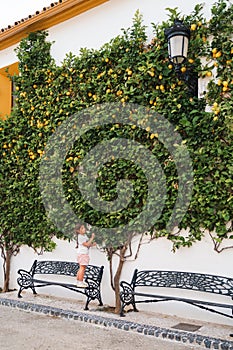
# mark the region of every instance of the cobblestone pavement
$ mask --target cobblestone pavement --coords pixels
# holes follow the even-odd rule
[[[31,292],[25,292],[22,299],[18,299],[16,292],[0,293],[0,344],[4,344],[3,350],[17,350],[26,349],[45,350],[49,349],[60,350],[65,348],[69,350],[78,349],[103,349],[119,350],[127,347],[127,350],[140,349],[180,350],[187,349],[224,349],[233,350],[233,339],[229,336],[233,331],[232,327],[205,323],[200,329],[191,332],[172,328],[171,324],[187,321],[172,317],[165,317],[161,315],[146,312],[132,313],[123,318],[111,313],[106,312],[95,304],[90,304],[90,311],[83,311],[83,302],[72,299],[62,298],[40,294],[34,297]]]
[[[195,347],[189,346],[182,344],[176,344],[156,338],[150,337],[134,332],[126,332],[121,330],[94,325],[89,323],[65,319],[57,317],[49,317],[45,315],[30,313],[24,311],[3,306],[0,306],[0,340],[1,348],[5,350],[27,350],[31,349],[38,350],[45,350],[49,349],[54,350],[75,350],[79,349],[86,350],[92,349],[111,350],[127,349],[128,350],[139,350],[143,349],[150,350],[176,350],[195,349]]]

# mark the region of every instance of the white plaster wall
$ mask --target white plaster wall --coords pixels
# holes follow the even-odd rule
[[[52,55],[56,60],[58,64],[64,59],[67,53],[71,52],[76,55],[79,54],[80,48],[98,48],[117,35],[122,33],[121,28],[129,28],[132,24],[132,18],[138,9],[143,16],[145,25],[148,27],[148,37],[151,38],[152,34],[152,28],[151,23],[161,23],[162,20],[166,20],[168,12],[165,8],[173,8],[177,7],[182,14],[189,14],[193,9],[196,4],[202,3],[201,1],[193,0],[193,1],[171,0],[110,0],[110,1],[63,23],[50,28],[49,33],[49,40],[55,41],[52,47]],[[16,55],[14,51],[15,45],[5,50],[0,51],[0,68],[17,61]],[[210,15],[210,8],[215,1],[211,0],[206,0],[204,10],[205,15],[208,19]]]
[[[4,67],[8,65],[10,65],[18,61],[17,57],[14,50],[17,46],[18,45],[15,45],[0,51],[0,68]]]
[[[168,18],[168,12],[165,8],[173,8],[178,7],[182,14],[188,14],[194,9],[194,5],[201,2],[197,1],[167,0],[110,0],[110,1],[79,16],[51,28],[50,33],[50,39],[56,41],[52,47],[52,53],[58,63],[64,59],[67,52],[78,54],[80,49],[84,47],[97,49],[114,37],[122,33],[121,28],[127,28],[131,26],[134,15],[137,9],[143,15],[144,23],[147,26],[148,38],[152,38],[152,28],[151,23],[160,23]],[[210,12],[211,5],[216,1],[206,0],[204,13],[208,19]]]
[[[130,281],[135,268],[142,269],[150,269],[173,270],[213,274],[232,277],[232,250],[226,250],[220,254],[214,251],[212,243],[207,234],[202,241],[195,244],[190,248],[181,248],[173,254],[171,243],[163,238],[150,242],[146,237],[139,251],[139,254],[136,260],[134,258],[137,246],[137,240],[135,240],[133,247],[133,256],[125,263],[122,275],[122,280]],[[76,257],[75,242],[70,242],[54,239],[58,247],[52,252],[47,252],[39,256],[31,249],[27,247],[23,247],[18,255],[12,259],[11,276],[10,289],[18,289],[17,282],[17,272],[19,268],[29,270],[34,260],[55,260],[76,261]],[[206,311],[195,308],[186,304],[173,302],[166,303],[146,304],[139,305],[140,310],[152,311],[164,314],[176,315],[181,317],[212,322],[216,323],[232,325],[232,321],[225,317],[213,314]],[[105,255],[96,248],[92,248],[90,252],[91,264],[98,265],[104,265],[104,272],[102,284],[103,303],[109,305],[114,305],[114,294],[110,286],[109,264]],[[61,288],[52,286],[39,289],[38,293],[49,294],[63,297],[76,298],[83,301],[83,296]],[[165,295],[183,295],[190,298],[195,298],[195,292],[189,291],[167,290]],[[206,293],[201,296],[208,301],[218,301],[223,302],[223,298]],[[2,271],[2,261],[0,258],[0,271]],[[0,287],[2,284],[2,274],[0,274]],[[231,299],[225,298],[225,302],[229,303]],[[115,269],[117,265],[117,257],[115,260]],[[164,293],[164,289],[156,291]],[[29,289],[26,293],[32,293]]]
[[[58,63],[64,59],[66,53],[71,52],[77,55],[81,47],[98,48],[113,37],[121,33],[121,28],[128,28],[132,23],[132,19],[137,8],[143,15],[145,23],[148,27],[148,33],[151,37],[151,22],[157,23],[167,19],[166,7],[178,7],[182,13],[189,14],[199,1],[163,0],[111,0],[111,1],[52,28],[49,32],[49,40],[56,41],[52,47],[52,54]],[[121,279],[130,280],[134,269],[166,269],[181,270],[223,275],[232,277],[232,250],[226,250],[220,254],[214,252],[211,240],[207,237],[203,240],[195,244],[192,248],[182,248],[175,253],[171,252],[171,244],[165,239],[160,239],[147,244],[143,244],[137,260],[126,262]],[[11,280],[10,288],[17,288],[17,272],[18,268],[30,269],[34,259],[71,260],[76,260],[75,242],[57,241],[57,247],[55,251],[38,256],[33,250],[26,247],[22,248],[20,254],[12,259]],[[169,303],[169,305],[157,304],[141,305],[139,309],[151,310],[193,318],[228,324],[230,322],[226,318],[195,309],[184,304]],[[104,254],[93,248],[91,252],[91,263],[105,266],[102,289],[104,304],[114,304],[114,295],[110,287],[108,262]],[[17,61],[14,51],[15,46],[0,52],[0,68]],[[59,295],[65,295],[71,297],[83,297],[60,288],[50,287],[42,291]],[[205,1],[205,13],[208,18],[210,8],[214,1]],[[0,287],[3,283],[2,261],[0,257]]]

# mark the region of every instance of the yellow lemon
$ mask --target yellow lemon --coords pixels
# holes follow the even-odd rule
[[[194,31],[195,31],[197,26],[195,25],[197,24],[192,24],[191,26],[191,30]]]
[[[148,74],[152,77],[156,76],[154,75],[156,74],[152,71],[148,71]]]

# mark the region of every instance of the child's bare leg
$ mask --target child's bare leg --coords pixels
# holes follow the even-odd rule
[[[77,280],[79,281],[83,281],[84,277],[85,269],[86,269],[86,265],[80,265],[80,267],[77,273]]]

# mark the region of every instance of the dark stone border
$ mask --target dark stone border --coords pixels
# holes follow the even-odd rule
[[[192,345],[198,344],[208,349],[233,350],[233,341],[229,341],[221,339],[196,334],[189,332],[167,329],[149,325],[132,322],[126,320],[111,318],[79,312],[37,304],[4,298],[0,298],[0,305],[11,307],[28,311],[36,312],[47,315],[82,321],[104,326],[107,327],[113,327],[127,331],[135,331],[143,334],[162,338]]]

